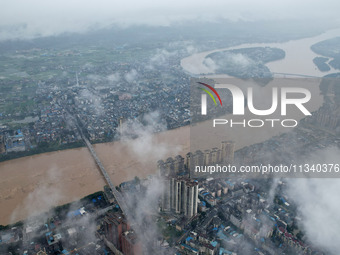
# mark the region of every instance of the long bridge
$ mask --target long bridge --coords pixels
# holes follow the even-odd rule
[[[288,77],[296,77],[311,78],[322,78],[320,77],[310,75],[298,74],[288,73],[272,72],[273,75],[276,76],[274,75],[279,76],[283,76],[285,79],[288,75]]]
[[[117,190],[113,184],[108,174],[100,160],[97,155],[92,145],[84,135],[82,133],[82,138],[84,141],[89,150],[97,165],[105,179],[111,190],[113,195],[116,200],[117,203],[120,207],[124,215],[125,214],[126,215],[127,210],[127,206],[124,201],[122,196]]]
[[[117,190],[111,180],[108,174],[100,160],[95,151],[92,145],[86,137],[78,124],[77,120],[80,120],[77,118],[75,118],[67,111],[69,117],[71,118],[78,130],[82,139],[86,145],[96,163],[96,164],[101,172],[101,173],[105,179],[106,183],[108,184],[117,203],[125,216],[126,214],[127,216],[128,208],[124,200],[122,195]]]

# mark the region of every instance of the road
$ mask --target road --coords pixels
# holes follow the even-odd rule
[[[125,214],[126,215],[127,210],[128,212],[127,206],[124,201],[122,196],[117,190],[113,184],[103,165],[97,155],[92,145],[88,140],[89,139],[85,138],[83,134],[81,134],[82,138],[90,152],[96,163],[101,172],[110,188],[115,199],[116,199],[117,203],[120,207],[124,215]]]
[[[68,116],[69,116],[79,132],[82,139],[86,145],[97,165],[102,174],[110,188],[115,199],[117,203],[121,209],[124,215],[127,215],[128,209],[128,208],[122,196],[117,190],[113,184],[108,174],[100,160],[95,151],[92,145],[86,137],[78,123],[77,119],[72,116],[68,111],[66,111]]]

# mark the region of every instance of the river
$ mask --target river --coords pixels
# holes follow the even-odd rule
[[[0,224],[4,225],[15,222],[41,212],[47,211],[54,206],[63,204],[78,200],[87,195],[103,189],[105,182],[86,147],[46,153],[7,161],[0,163]],[[143,178],[156,172],[158,159],[163,159],[180,154],[184,156],[189,150],[189,130],[188,126],[152,135],[146,135],[139,139],[94,145],[96,151],[115,186],[136,176]]]
[[[181,60],[181,65],[183,69],[189,73],[196,75],[201,75],[208,76],[204,74],[207,74],[215,72],[202,63],[205,57],[212,53],[221,51],[245,48],[254,47],[275,47],[284,50],[286,54],[284,59],[267,63],[267,67],[274,73],[280,73],[295,74],[320,77],[335,71],[333,69],[328,72],[322,72],[317,69],[312,60],[319,55],[313,52],[310,48],[315,43],[325,40],[340,36],[340,29],[334,29],[314,37],[305,38],[297,40],[293,40],[282,43],[264,43],[242,44],[237,46],[207,51],[194,54]],[[210,77],[229,77],[226,75],[213,75]]]
[[[41,154],[8,161],[0,163],[0,224],[4,225],[24,219],[31,215],[48,210],[54,206],[74,201],[89,194],[103,189],[105,183],[86,147]],[[189,125],[177,129],[164,132],[132,141],[123,141],[94,145],[97,153],[115,185],[138,176],[143,178],[156,172],[157,160],[180,154],[184,157],[190,147],[189,141],[190,133]],[[312,61],[316,54],[310,50],[310,46],[317,42],[340,35],[340,30],[332,30],[319,36],[281,43],[257,44],[245,44],[234,47],[198,53],[183,59],[180,65],[188,72],[197,75],[212,72],[201,62],[210,53],[223,50],[250,47],[276,47],[285,50],[286,55],[284,59],[266,64],[272,72],[281,73],[300,74],[320,77],[325,74],[317,70]],[[244,134],[231,134],[235,137],[243,137],[236,145],[236,149],[271,138],[275,133],[267,132],[256,138],[253,134],[253,139],[245,139]],[[322,98],[317,106],[321,106]]]
[[[335,72],[333,69],[328,72],[320,72],[314,64],[312,59],[319,55],[312,51],[310,47],[316,43],[328,39],[340,36],[340,29],[334,29],[317,36],[290,41],[282,43],[263,43],[243,44],[236,46],[197,53],[181,60],[181,65],[184,70],[196,76],[211,78],[217,80],[217,83],[227,83],[236,84],[245,92],[247,87],[254,87],[258,95],[255,101],[264,104],[263,110],[271,106],[271,92],[273,87],[299,87],[308,89],[311,93],[312,100],[306,104],[307,109],[311,112],[318,110],[323,105],[323,98],[319,90],[320,78],[306,79],[301,79],[301,76],[312,77],[321,77],[327,74]],[[277,61],[270,62],[266,64],[275,77],[286,79],[275,79],[264,87],[262,87],[252,81],[245,81],[231,77],[225,74],[215,75],[213,69],[211,69],[203,63],[205,58],[211,53],[228,50],[246,48],[252,47],[273,47],[282,49],[286,53],[285,58]],[[191,149],[194,151],[198,149],[202,150],[218,147],[221,141],[226,140],[231,140],[236,142],[235,149],[239,149],[245,146],[265,141],[275,136],[291,130],[278,125],[273,128],[253,128],[248,126],[240,128],[225,128],[229,125],[222,125],[212,128],[212,121],[205,121],[191,127]],[[238,118],[230,114],[218,117],[229,121],[233,120],[239,122],[243,120],[254,119],[254,115],[246,111],[245,116]],[[305,117],[296,107],[287,113],[284,119],[293,119],[298,121]],[[270,119],[282,119],[282,116],[276,112],[270,116]],[[264,121],[267,116],[257,117],[255,119],[260,119]]]

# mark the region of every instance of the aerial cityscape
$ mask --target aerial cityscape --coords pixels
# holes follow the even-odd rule
[[[208,2],[179,1],[158,3],[130,0],[123,4],[109,1],[52,1],[34,0],[31,4],[21,0],[14,0],[3,5],[0,13],[0,255],[112,255],[182,255],[186,254],[209,255],[262,255],[291,254],[338,255],[340,249],[339,218],[340,173],[340,21],[337,10],[339,4],[330,0],[322,4],[316,1],[278,1],[274,3],[263,1],[237,0]]]

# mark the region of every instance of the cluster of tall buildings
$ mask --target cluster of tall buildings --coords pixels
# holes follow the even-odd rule
[[[187,171],[187,170],[184,158],[182,156],[178,155],[174,158],[170,157],[165,161],[161,160],[158,161],[158,165],[159,175],[163,177],[170,176],[186,175]]]
[[[170,211],[174,212],[178,214],[183,214],[189,218],[197,214],[198,200],[198,181],[193,181],[186,177],[175,176],[173,177],[169,177],[165,178],[164,183],[164,191],[162,195],[161,202],[161,211]]]
[[[173,212],[178,214],[182,214],[190,218],[197,214],[198,198],[198,182],[194,181],[189,178],[188,170],[186,166],[184,158],[179,155],[174,158],[169,157],[165,162],[162,160],[158,161],[159,174],[162,178],[164,188],[161,199],[161,210],[165,212]]]
[[[162,160],[158,161],[159,174],[163,183],[163,189],[160,206],[161,211],[183,215],[188,220],[195,216],[198,212],[198,206],[200,202],[199,197],[199,186],[198,181],[190,178],[190,167],[200,164],[211,164],[225,162],[232,163],[234,156],[234,142],[230,141],[222,141],[220,149],[215,148],[202,152],[198,150],[194,153],[188,153],[185,158],[179,155],[174,158],[169,158],[165,161]],[[103,231],[108,246],[118,254],[140,254],[142,249],[141,241],[137,237],[135,233],[131,228],[123,214],[119,212],[108,212],[103,221]]]
[[[219,163],[225,163],[229,164],[233,163],[234,159],[235,142],[231,141],[222,141],[221,144],[221,148],[216,148],[204,150],[204,153],[200,150],[198,150],[194,153],[188,153],[186,156],[186,165],[189,170],[191,170],[195,169],[195,166],[204,166],[213,165]]]
[[[179,155],[174,158],[169,158],[165,161],[162,160],[158,161],[158,165],[159,175],[162,176],[164,189],[161,199],[161,210],[166,212],[170,211],[178,214],[182,214],[187,217],[190,218],[197,214],[197,210],[199,201],[198,196],[199,192],[198,187],[198,182],[190,179],[190,170],[197,165],[205,165],[214,164],[222,162],[232,163],[234,159],[234,142],[230,141],[222,141],[220,149],[216,148],[209,150],[202,151],[198,150],[194,153],[189,153],[186,155],[186,159]]]
[[[219,163],[233,163],[234,159],[235,143],[232,141],[221,141],[221,147],[219,148],[208,149],[203,152],[200,150],[195,151],[194,153],[190,152],[186,154],[186,159],[179,155],[174,158],[169,157],[166,161],[160,160],[158,162],[158,168],[160,176],[171,176],[186,175],[197,166],[204,166],[211,165]]]

